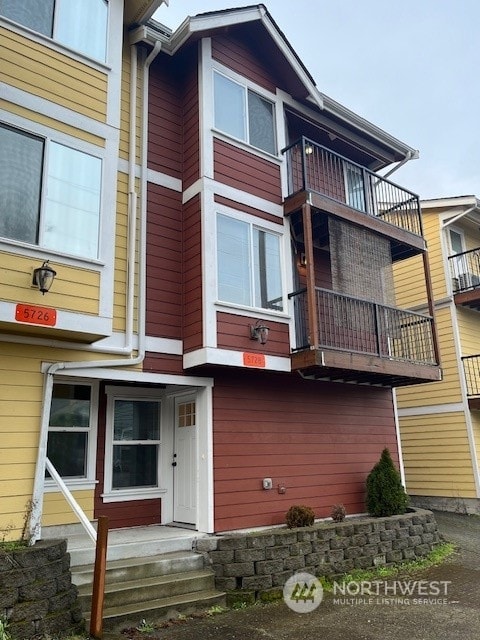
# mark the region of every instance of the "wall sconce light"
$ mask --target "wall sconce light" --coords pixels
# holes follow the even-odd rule
[[[33,274],[32,282],[32,286],[36,286],[43,295],[50,290],[51,286],[56,275],[56,271],[51,268],[48,264],[48,260],[43,262],[41,267],[34,269]]]
[[[262,344],[266,344],[268,338],[269,328],[263,324],[259,319],[255,324],[250,326],[250,339],[259,341]]]
[[[301,252],[299,255],[299,261],[298,259],[299,266],[304,267],[308,266],[307,265],[307,261],[306,254],[305,252]]]
[[[314,150],[312,144],[307,142],[305,145],[305,153],[306,155],[310,155],[313,154]]]

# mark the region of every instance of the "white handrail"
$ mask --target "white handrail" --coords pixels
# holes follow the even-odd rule
[[[46,461],[46,468],[49,473],[60,489],[65,498],[83,526],[89,536],[95,545],[97,541],[97,535],[96,531],[64,482],[47,456]]]

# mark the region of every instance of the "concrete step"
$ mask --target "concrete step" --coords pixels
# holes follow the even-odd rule
[[[106,584],[104,605],[105,609],[118,608],[133,605],[139,605],[171,597],[179,597],[205,591],[213,591],[215,587],[213,571],[209,570],[200,570],[139,579],[123,582]],[[88,611],[91,605],[91,585],[82,585],[79,589],[79,600],[83,610]]]
[[[197,610],[206,610],[215,605],[220,606],[225,606],[225,594],[214,590],[207,590],[183,595],[167,597],[143,603],[125,605],[104,609],[103,621],[105,630],[111,630],[127,626],[138,626],[143,618],[149,622],[178,617],[178,613],[188,615]],[[89,622],[87,619],[87,629]]]
[[[128,558],[121,560],[108,561],[106,569],[106,584],[130,581],[157,576],[162,576],[177,573],[202,570],[204,566],[204,559],[200,554],[189,551],[177,551],[158,555],[143,557]],[[83,585],[93,585],[93,564],[86,565],[77,565],[72,567],[72,581],[79,587]]]

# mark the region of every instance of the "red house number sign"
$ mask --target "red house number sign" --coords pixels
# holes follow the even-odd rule
[[[251,353],[243,352],[243,364],[246,366],[262,368],[266,367],[265,360],[265,354],[259,354]]]
[[[16,321],[26,323],[48,326],[56,326],[57,314],[55,309],[33,305],[21,304],[16,305],[15,317]]]

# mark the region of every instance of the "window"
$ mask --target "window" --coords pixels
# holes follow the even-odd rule
[[[136,399],[115,399],[114,404],[113,429],[113,439],[112,490],[125,489],[155,488],[159,486],[160,413],[160,402],[152,400]]]
[[[11,240],[33,244],[56,251],[93,259],[98,257],[102,165],[101,159],[66,146],[0,124],[0,191],[2,195],[0,202],[0,236]]]
[[[104,0],[0,0],[0,15],[57,41],[94,59],[105,61],[106,55],[108,3]]]
[[[345,163],[346,188],[347,192],[347,204],[355,208],[365,212],[366,211],[365,200],[365,188],[362,170],[357,166]]]
[[[275,130],[274,121],[274,107],[273,103],[251,90],[215,71],[214,76],[214,99],[215,127],[219,130],[246,142],[271,154],[276,154]]]
[[[89,440],[91,428],[91,387],[87,385],[55,383],[53,387],[49,424],[49,430],[47,450],[47,456],[58,472],[64,478],[87,478]]]
[[[221,301],[247,306],[283,311],[280,246],[280,239],[278,235],[261,229],[243,221],[219,214],[217,218],[217,262],[218,296]]]

